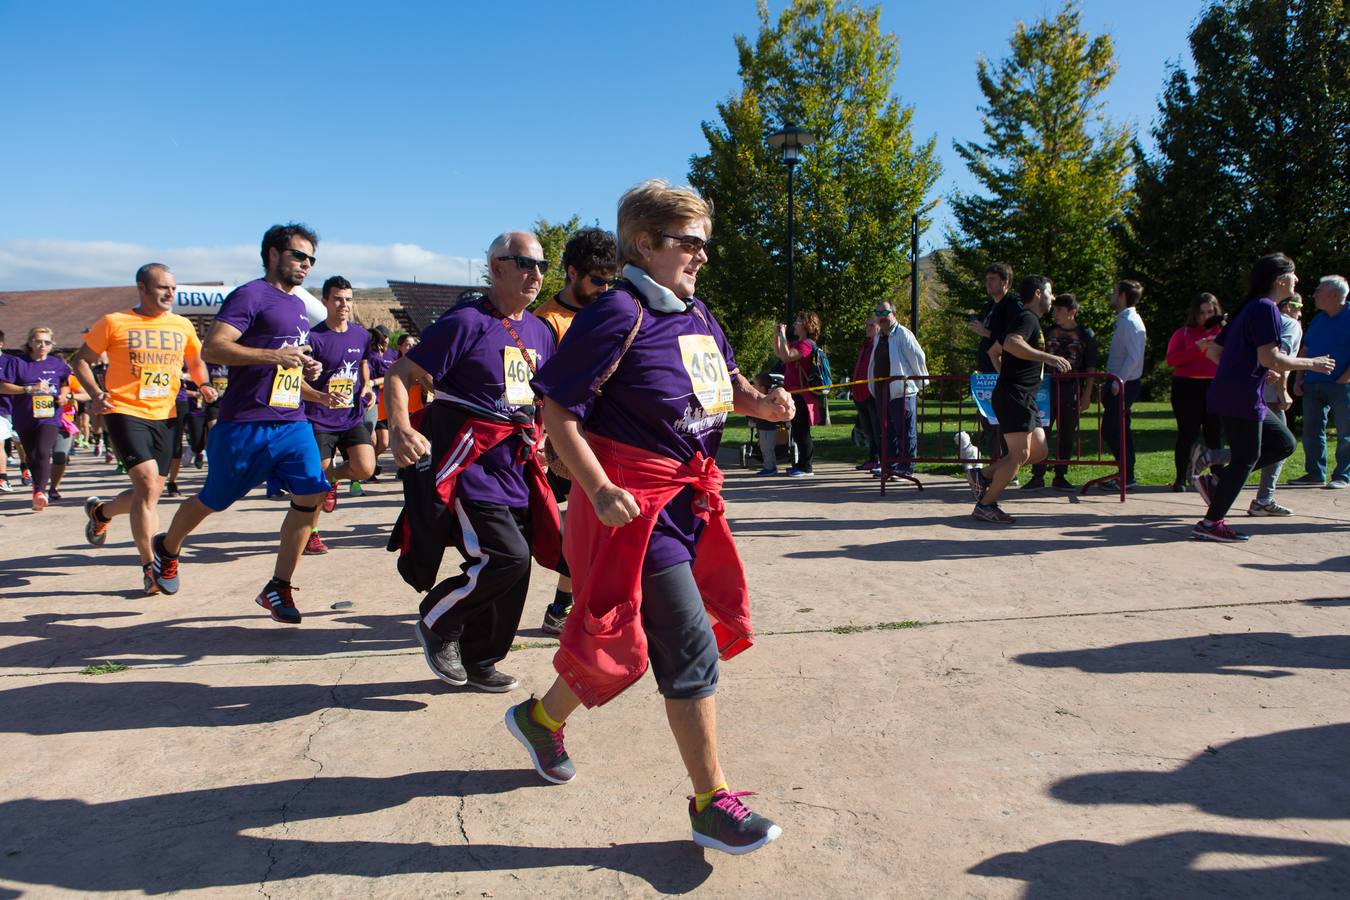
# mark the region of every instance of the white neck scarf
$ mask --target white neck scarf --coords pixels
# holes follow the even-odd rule
[[[664,313],[687,312],[692,308],[692,302],[679,299],[672,291],[657,283],[643,270],[631,264],[626,264],[622,271],[623,277],[635,285],[653,310]]]

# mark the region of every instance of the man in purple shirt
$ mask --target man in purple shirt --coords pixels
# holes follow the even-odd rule
[[[332,512],[337,503],[338,485],[343,479],[355,483],[370,476],[374,468],[374,454],[371,436],[363,421],[364,412],[375,400],[369,373],[370,337],[365,328],[351,321],[353,289],[348,279],[335,275],[324,281],[322,297],[328,314],[325,321],[310,330],[311,355],[323,365],[320,374],[304,386],[305,411],[313,429],[324,471],[331,485],[322,502],[323,513]],[[318,513],[304,552],[312,555],[328,552],[317,530]],[[335,454],[340,448],[347,460],[337,467],[333,466]]]
[[[535,371],[553,355],[555,337],[545,324],[527,310],[538,294],[548,263],[534,234],[507,231],[493,241],[487,254],[492,284],[484,300],[463,303],[451,309],[422,334],[421,341],[394,364],[386,377],[385,396],[395,462],[411,468],[430,453],[432,462],[445,459],[450,447],[434,447],[425,434],[436,417],[456,416],[493,423],[533,422],[536,398],[530,384]],[[436,584],[422,599],[416,631],[431,670],[446,683],[492,692],[507,692],[518,686],[518,679],[495,668],[508,652],[524,606],[531,571],[530,496],[525,470],[525,455],[536,451],[516,433],[488,448],[457,475],[452,501],[458,524],[453,537],[464,560],[461,572]],[[408,390],[429,379],[435,383],[435,400],[425,409],[421,432],[413,427],[408,413]],[[407,485],[413,484],[411,474],[401,473]],[[477,446],[471,439],[466,454]]]
[[[1251,272],[1248,298],[1216,339],[1210,354],[1219,354],[1218,369],[1208,391],[1206,409],[1220,417],[1230,450],[1218,451],[1197,444],[1191,460],[1198,490],[1209,506],[1205,516],[1193,529],[1194,539],[1221,542],[1245,542],[1250,536],[1234,531],[1223,520],[1254,468],[1261,468],[1287,458],[1295,448],[1294,438],[1280,418],[1268,415],[1263,390],[1269,371],[1309,370],[1326,373],[1334,372],[1335,362],[1331,357],[1295,358],[1280,351],[1281,326],[1278,305],[1292,295],[1298,281],[1291,258],[1277,252],[1260,258]],[[1218,461],[1226,464],[1220,476],[1203,473]]]
[[[274,575],[255,599],[278,622],[297,625],[302,618],[291,597],[291,578],[308,537],[313,516],[330,485],[319,461],[318,447],[302,407],[301,387],[305,379],[317,377],[322,366],[309,355],[310,324],[302,301],[294,295],[314,263],[318,237],[303,224],[275,225],[264,234],[261,250],[266,276],[238,287],[227,296],[203,344],[201,355],[207,364],[229,364],[229,388],[220,401],[218,419],[208,438],[209,471],[202,491],[179,507],[169,528],[153,540],[155,578],[164,593],[174,594],[179,588],[178,559],[184,539],[212,513],[224,510],[271,476],[293,495],[283,524]]]
[[[12,398],[5,394],[0,394],[0,490],[7,493],[14,491],[7,474],[7,462],[4,443],[16,437],[13,427],[12,414]],[[4,332],[0,330],[0,381],[12,381],[10,374],[10,367],[17,358],[12,355],[3,353],[5,338]]]

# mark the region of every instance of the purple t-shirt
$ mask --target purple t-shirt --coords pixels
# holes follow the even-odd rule
[[[303,302],[297,297],[280,291],[261,278],[238,287],[225,298],[216,320],[238,329],[241,333],[238,344],[245,347],[271,349],[308,345],[310,326]],[[298,388],[299,370],[290,372],[273,365],[230,365],[229,370],[229,389],[220,404],[218,417],[221,421],[258,422],[302,422],[306,420]]]
[[[312,356],[323,364],[323,372],[310,384],[321,392],[331,389],[347,400],[348,405],[340,408],[330,408],[324,405],[305,402],[305,414],[317,431],[339,433],[362,423],[364,408],[361,404],[361,395],[365,385],[362,379],[361,362],[369,357],[369,333],[361,325],[349,323],[346,332],[337,332],[330,329],[326,323],[320,323],[311,330],[309,343],[313,350]]]
[[[1223,348],[1216,374],[1208,390],[1206,409],[1211,414],[1236,418],[1263,421],[1267,411],[1263,396],[1263,387],[1268,369],[1259,363],[1256,352],[1259,347],[1279,343],[1281,335],[1281,315],[1276,305],[1268,297],[1248,301],[1215,339]]]
[[[36,426],[55,427],[61,422],[61,408],[56,398],[73,373],[68,364],[58,356],[50,355],[43,360],[36,361],[28,357],[14,357],[9,373],[4,379],[10,383],[21,385],[35,384],[45,379],[52,389],[44,394],[18,395],[13,397],[13,423],[16,430],[22,432],[29,430]]]
[[[16,376],[14,372],[18,357],[7,353],[0,353],[0,382],[15,383]],[[12,417],[14,395],[0,394],[0,417]]]
[[[598,396],[593,389],[598,378],[614,364],[636,319],[638,290],[624,281],[618,287],[596,299],[576,316],[558,353],[533,381],[534,390],[580,417],[586,431],[685,462],[698,453],[715,458],[726,419],[726,412],[707,413],[702,397],[717,405],[732,401],[726,388],[710,395],[712,385],[729,385],[737,369],[734,355],[718,322],[697,297],[690,312],[656,313],[644,302],[642,327]],[[685,488],[660,512],[643,566],[650,573],[691,559],[704,522],[692,513],[693,488]],[[705,378],[708,340],[721,356],[722,371]],[[697,364],[691,357],[697,351]]]
[[[397,359],[397,353],[392,349],[387,349],[381,353],[370,352],[368,357],[371,380],[384,377]]]
[[[433,378],[438,402],[447,402],[480,416],[509,421],[523,412],[533,415],[533,392],[529,391],[531,374],[523,353],[497,311],[486,301],[455,306],[422,334],[420,343],[406,355]],[[516,460],[523,442],[515,435],[485,453],[458,478],[457,495],[465,499],[522,508],[529,505],[529,490],[524,478],[524,465]],[[553,334],[543,322],[527,311],[519,319],[510,322],[527,350],[531,351],[536,366],[541,368],[554,352]]]

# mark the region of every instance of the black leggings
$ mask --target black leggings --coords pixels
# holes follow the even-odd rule
[[[791,436],[798,448],[798,460],[796,467],[801,470],[812,471],[813,446],[811,437],[810,408],[803,395],[799,395],[794,416],[791,425]],[[766,466],[770,464],[766,460]]]
[[[25,454],[32,481],[33,491],[46,492],[51,473],[53,449],[58,439],[60,430],[59,426],[34,426],[19,435]]]
[[[1180,481],[1187,479],[1190,451],[1195,442],[1203,436],[1205,446],[1216,449],[1222,446],[1221,425],[1219,417],[1206,413],[1206,398],[1211,379],[1173,377],[1171,392],[1171,403],[1177,425],[1177,432],[1174,452],[1175,480]]]
[[[189,448],[195,454],[200,454],[205,449],[206,441],[206,416],[189,414],[184,419]],[[181,458],[181,448],[178,456]]]
[[[1206,517],[1210,522],[1222,519],[1232,507],[1252,471],[1288,458],[1295,450],[1295,441],[1290,431],[1279,417],[1267,415],[1263,421],[1226,417],[1222,418],[1223,431],[1231,450],[1231,460],[1219,476]]]

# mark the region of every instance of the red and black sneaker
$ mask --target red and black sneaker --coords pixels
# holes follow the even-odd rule
[[[329,550],[317,531],[312,531],[303,551],[303,555],[319,555],[326,554]]]
[[[289,585],[279,584],[275,579],[268,583],[254,600],[258,605],[268,610],[272,619],[285,624],[300,624],[302,620],[301,614],[295,605],[292,598],[292,591],[296,589]]]
[[[323,498],[322,505],[322,511],[325,513],[332,513],[336,506],[338,501],[338,487],[335,483],[330,485],[330,488]]]

